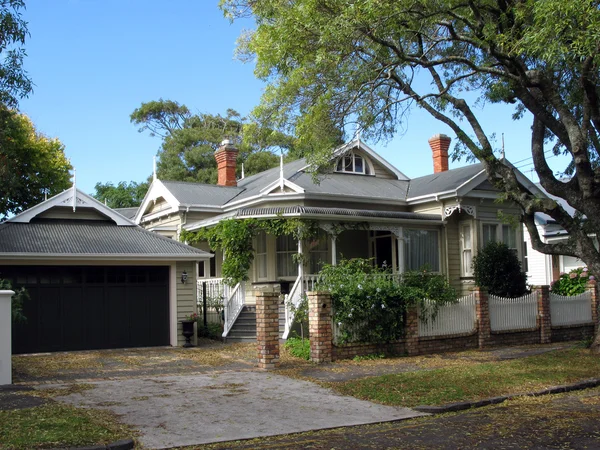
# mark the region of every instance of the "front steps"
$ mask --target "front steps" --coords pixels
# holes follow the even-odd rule
[[[228,342],[256,342],[256,307],[253,305],[245,305],[225,340]],[[285,328],[285,309],[282,302],[279,307],[279,335],[281,339]]]

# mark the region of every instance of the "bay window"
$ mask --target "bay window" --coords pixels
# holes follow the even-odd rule
[[[283,235],[277,237],[276,244],[277,275],[279,277],[298,277],[298,264],[294,261],[293,257],[298,251],[298,244],[292,235]]]

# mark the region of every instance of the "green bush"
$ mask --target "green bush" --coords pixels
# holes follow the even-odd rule
[[[308,360],[310,359],[310,341],[307,339],[302,339],[297,337],[293,337],[286,340],[285,346],[288,350],[292,356]]]
[[[456,301],[456,294],[443,276],[431,273],[426,270],[405,273],[403,282],[399,282],[393,278],[389,272],[373,266],[370,259],[353,259],[351,260],[341,260],[337,266],[325,265],[320,274],[317,290],[325,290],[331,293],[334,312],[334,319],[338,326],[338,341],[342,343],[353,342],[383,343],[396,341],[404,337],[405,329],[405,319],[407,307],[419,305],[435,312],[440,305]]]
[[[578,268],[573,270],[568,274],[562,273],[559,278],[551,284],[551,291],[556,294],[566,296],[572,296],[584,293],[585,291],[588,280],[592,280],[595,278],[587,272],[587,268]]]
[[[10,281],[4,279],[0,279],[0,290],[12,290],[16,293],[12,296],[11,303],[11,307],[12,323],[23,323],[27,321],[26,317],[23,313],[23,306],[24,302],[30,298],[28,293],[25,288],[13,289],[12,285]]]
[[[526,275],[522,270],[520,262],[515,252],[509,249],[506,244],[495,242],[490,242],[485,246],[473,260],[473,264],[475,283],[479,286],[486,289],[490,294],[503,297],[518,297],[523,295],[527,292]]]
[[[205,328],[203,324],[201,319],[200,321],[199,319],[197,327],[197,333],[198,337],[203,337],[215,340],[221,340],[222,338],[223,328],[222,324],[217,323],[209,322]]]

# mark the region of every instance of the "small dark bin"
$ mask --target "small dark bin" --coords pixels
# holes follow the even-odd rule
[[[280,290],[281,294],[285,295],[290,293],[290,282],[288,281],[280,281]]]

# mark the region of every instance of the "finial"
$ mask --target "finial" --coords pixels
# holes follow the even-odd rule
[[[244,179],[245,175],[244,174],[244,163],[242,163],[241,168],[241,179]]]
[[[502,133],[502,143],[501,158],[504,159],[505,159],[505,154],[504,137],[504,133]]]
[[[76,170],[77,169],[73,168],[73,193],[72,202],[73,212],[77,211],[76,210],[77,197],[76,178]]]
[[[283,165],[283,155],[281,152],[280,157],[280,188],[283,193],[284,190],[284,184]]]

